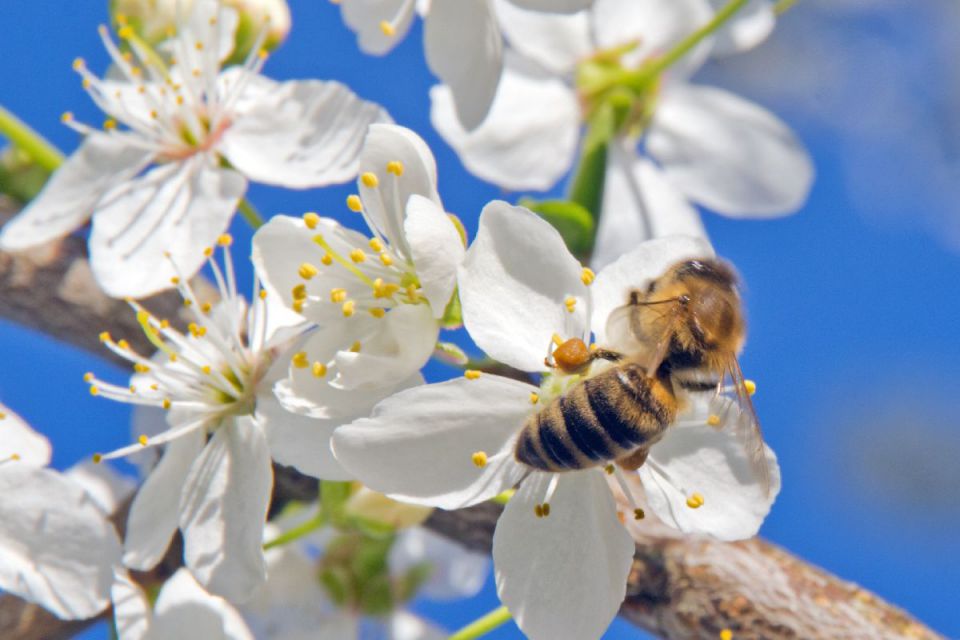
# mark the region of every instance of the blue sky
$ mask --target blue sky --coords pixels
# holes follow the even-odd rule
[[[718,252],[732,261],[744,277],[751,332],[742,367],[760,386],[755,400],[768,442],[778,452],[784,487],[761,533],[789,550],[900,605],[948,636],[960,635],[955,596],[960,590],[960,545],[957,541],[960,433],[956,399],[960,396],[960,300],[957,219],[951,132],[956,131],[958,85],[938,62],[954,59],[943,32],[958,24],[956,12],[941,1],[914,11],[897,2],[879,3],[869,12],[850,0],[828,20],[825,2],[803,0],[784,19],[780,35],[755,55],[707,69],[703,81],[736,88],[772,108],[794,127],[814,155],[818,175],[810,200],[797,216],[766,222],[731,221],[707,213],[705,220]],[[294,24],[289,42],[268,61],[267,73],[276,78],[336,78],[348,84],[361,96],[383,103],[399,123],[413,128],[429,142],[437,158],[444,204],[464,221],[472,238],[481,206],[492,198],[519,198],[472,178],[429,125],[427,92],[432,83],[423,63],[418,27],[388,59],[362,56],[333,5],[315,0],[291,0]],[[95,71],[107,66],[95,27],[106,19],[105,3],[15,3],[4,5],[5,36],[0,43],[0,103],[23,117],[66,152],[77,146],[77,135],[59,123],[60,113],[73,110],[78,120],[98,124],[103,119],[82,90],[70,62],[81,55]],[[55,465],[62,469],[92,453],[128,443],[127,408],[90,397],[80,377],[89,369],[119,381],[124,374],[96,358],[7,323],[0,323],[0,399],[53,439]],[[267,215],[314,210],[356,225],[343,203],[349,187],[299,193],[254,186],[248,196]],[[491,583],[478,598],[458,606],[416,605],[451,630],[497,605]],[[637,637],[633,627],[617,622],[607,638]],[[248,245],[250,234],[239,222],[235,227],[238,247]],[[491,638],[521,637],[512,625]]]

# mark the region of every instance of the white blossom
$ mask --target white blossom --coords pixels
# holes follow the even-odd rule
[[[53,175],[42,191],[0,234],[0,248],[19,251],[61,237],[93,218],[90,239],[91,266],[101,287],[111,295],[141,297],[169,286],[174,261],[185,276],[192,276],[204,262],[201,251],[226,230],[250,180],[292,188],[305,188],[346,181],[355,176],[359,147],[368,124],[388,118],[377,105],[363,101],[337,82],[297,81],[278,83],[259,75],[266,56],[255,46],[244,65],[221,71],[221,61],[230,53],[238,19],[235,11],[211,0],[199,0],[175,37],[157,51],[138,38],[129,25],[119,31],[135,55],[124,57],[103,26],[101,36],[121,79],[97,78],[80,58],[74,63],[92,100],[109,115],[104,132],[76,123],[68,112],[63,120],[86,136],[80,146]]]
[[[709,245],[691,238],[673,237],[645,243],[595,276],[579,264],[550,225],[525,209],[494,201],[483,210],[477,238],[469,250],[458,277],[466,327],[474,341],[492,357],[519,370],[544,374],[540,387],[508,378],[468,371],[466,377],[403,391],[378,404],[370,417],[339,428],[333,438],[337,459],[364,483],[399,500],[451,509],[468,506],[491,498],[523,481],[498,522],[493,549],[499,595],[529,638],[599,638],[621,605],[635,545],[620,522],[603,467],[554,474],[528,469],[513,456],[517,434],[528,416],[583,378],[544,369],[544,357],[556,339],[580,338],[589,344],[591,331],[603,345],[607,316],[626,301],[628,290],[640,287],[680,259],[712,254]],[[642,479],[657,517],[682,529],[732,540],[755,534],[780,486],[773,452],[767,453],[773,485],[769,496],[750,467],[747,452],[726,421],[739,413],[726,411],[718,427],[705,428],[708,417],[696,407],[673,423],[662,441],[652,446]],[[638,508],[621,469],[612,464],[613,477]],[[708,501],[717,506],[708,513],[699,509]]]
[[[435,350],[441,320],[456,287],[456,270],[465,252],[459,229],[445,212],[438,193],[435,161],[423,140],[402,126],[371,125],[360,159],[359,195],[351,195],[346,202],[351,210],[362,214],[372,234],[371,238],[310,212],[301,219],[278,215],[256,233],[254,240],[254,261],[267,286],[293,310],[318,327],[305,341],[297,359],[292,362],[288,381],[278,385],[278,395],[289,409],[320,417],[339,415],[338,407],[371,397],[371,390],[383,389],[383,397],[399,385],[408,386]]]
[[[133,569],[148,570],[160,561],[178,527],[184,536],[184,563],[208,590],[238,603],[266,578],[261,541],[273,480],[271,458],[310,475],[339,481],[349,477],[332,456],[329,443],[335,423],[292,414],[282,408],[273,394],[273,385],[286,369],[289,343],[300,334],[299,321],[257,286],[250,307],[237,291],[228,235],[218,241],[225,254],[224,270],[211,258],[210,263],[221,298],[216,304],[201,301],[185,278],[173,278],[192,317],[186,335],[131,301],[144,332],[159,351],[151,359],[134,352],[128,343],[102,334],[102,342],[117,355],[132,362],[136,372],[128,386],[113,385],[87,374],[91,394],[166,411],[166,429],[152,435],[142,433],[136,443],[95,459],[116,458],[164,444],[164,454],[145,480],[132,504],[127,526],[124,563]],[[361,403],[355,416],[365,411]]]
[[[598,268],[612,261],[626,249],[661,232],[703,233],[693,204],[733,217],[762,217],[787,214],[801,207],[812,181],[812,166],[806,151],[787,126],[768,111],[722,89],[689,83],[688,79],[717,47],[717,39],[737,40],[739,49],[754,45],[768,32],[752,23],[768,14],[763,1],[749,4],[750,12],[714,37],[706,39],[633,98],[634,122],[612,142],[594,264]],[[715,8],[706,0],[597,0],[591,8],[569,16],[552,16],[523,11],[503,2],[497,6],[509,45],[503,78],[486,122],[469,132],[456,121],[450,89],[439,85],[431,90],[433,125],[456,150],[467,168],[479,177],[509,189],[548,189],[570,169],[579,143],[581,122],[589,118],[598,98],[589,68],[598,59],[613,60],[625,71],[635,71],[710,20]]]
[[[51,448],[46,438],[31,429],[21,418],[0,404],[0,550],[0,590],[16,595],[41,606],[63,619],[83,619],[93,617],[109,605],[109,591],[114,569],[120,565],[121,545],[113,526],[106,518],[97,501],[75,481],[45,466],[50,462]]]
[[[449,88],[457,120],[465,129],[472,130],[483,122],[488,113],[503,72],[503,40],[492,0],[433,0],[428,2],[413,0],[340,0],[343,20],[357,35],[360,48],[368,54],[385,55],[402,40],[412,24],[416,11],[424,18],[424,50],[428,68]],[[568,14],[589,7],[594,0],[509,0],[519,7],[549,14]]]

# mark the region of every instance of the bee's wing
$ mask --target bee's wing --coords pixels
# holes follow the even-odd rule
[[[732,383],[736,393],[736,407],[731,409],[738,415],[724,417],[722,424],[730,426],[743,443],[752,469],[762,485],[765,494],[769,495],[771,487],[770,471],[766,457],[765,445],[757,415],[745,383],[741,368],[735,356],[731,355],[730,360],[726,368],[726,372]],[[721,379],[717,392],[721,391],[723,384]]]
[[[653,308],[636,304],[629,304],[616,308],[608,318],[606,326],[606,339],[608,344],[621,352],[638,355],[638,361],[645,369],[648,375],[652,375],[660,365],[667,354],[672,336],[676,331],[676,323],[679,319],[679,304],[670,302]],[[643,314],[647,314],[647,321],[643,322]]]

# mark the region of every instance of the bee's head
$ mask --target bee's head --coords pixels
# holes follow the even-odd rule
[[[669,273],[679,292],[678,298],[686,321],[681,338],[682,342],[706,351],[715,351],[733,354],[738,353],[745,339],[745,321],[737,288],[737,278],[735,272],[726,264],[715,259],[695,259],[682,262],[674,266]]]

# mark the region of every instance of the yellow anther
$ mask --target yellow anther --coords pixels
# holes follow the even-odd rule
[[[721,630],[719,634],[719,640],[733,640],[733,631],[728,628],[724,628],[726,629]]]
[[[267,292],[265,289],[261,289],[258,294],[258,296],[261,300],[265,300],[267,296]]]
[[[376,318],[383,318],[386,312],[385,309],[378,307],[373,308],[369,309],[369,313]]]
[[[349,255],[350,259],[355,263],[360,263],[366,261],[366,255],[362,249],[356,248],[351,251]]]
[[[383,243],[377,238],[371,238],[368,244],[372,251],[379,253],[379,252],[383,251]]]
[[[102,454],[96,453],[92,455],[92,460],[95,464],[99,464],[102,460]]]
[[[380,22],[379,26],[381,31],[385,36],[389,37],[393,37],[396,33],[396,29],[394,25],[385,20]]]
[[[355,312],[356,303],[352,300],[348,300],[343,303],[342,308],[342,312],[344,317],[351,317]]]
[[[564,303],[568,312],[573,313],[575,309],[577,300],[572,296],[568,296],[564,301]]]
[[[202,372],[207,375],[210,375],[212,372],[212,367],[209,365],[205,365],[201,367]]]
[[[16,453],[13,453],[10,457],[11,460],[15,461],[19,461],[21,458],[20,454]]]
[[[550,514],[550,503],[543,503],[540,507],[540,512],[539,517],[548,517]]]
[[[319,269],[315,266],[309,263],[304,262],[299,266],[298,273],[300,277],[306,280],[310,280],[319,273]]]
[[[302,217],[307,228],[312,230],[316,228],[320,221],[320,217],[317,213],[313,212],[306,212]]]
[[[218,246],[223,247],[227,247],[232,245],[233,239],[231,235],[227,233],[220,235],[217,240]]]
[[[88,383],[92,382],[94,378],[94,374],[91,372],[86,372],[83,376],[83,381],[87,383]]]
[[[346,289],[340,288],[335,288],[330,290],[330,298],[331,302],[336,303],[340,303],[346,300],[347,294]]]
[[[351,346],[349,350],[351,352],[355,353],[359,353],[362,347],[361,342],[359,341],[354,341]]]
[[[583,267],[581,275],[581,280],[584,285],[588,285],[592,284],[596,277],[594,272],[589,268]]]
[[[213,254],[213,249],[212,247],[208,247],[203,250],[203,255],[208,258],[212,256]]]
[[[375,188],[379,185],[379,180],[375,174],[371,172],[364,172],[360,177],[361,183],[365,186],[369,188]]]
[[[170,279],[171,284],[176,285],[174,286],[179,285],[181,280],[178,276],[175,276]]]
[[[159,115],[157,111],[155,110],[151,110],[150,113],[150,117],[153,119],[157,119]]]
[[[199,41],[198,40],[195,44],[195,49],[198,51],[202,51],[204,48],[203,42]]]
[[[118,30],[117,34],[119,38],[124,39],[132,37],[134,34],[132,27],[128,26],[124,26]]]
[[[534,508],[534,512],[536,517],[538,518],[542,518],[544,516],[543,509],[542,505],[538,504],[536,504]]]
[[[475,380],[480,377],[482,372],[479,370],[472,369],[468,369],[464,371],[464,377],[470,380]]]
[[[148,442],[148,436],[144,434],[142,434],[138,437],[138,441],[141,446],[147,446]]]
[[[298,313],[302,313],[304,305],[305,300],[294,300],[292,307],[294,311]]]
[[[330,266],[332,264],[333,260],[333,258],[329,255],[331,254],[326,253],[321,259],[321,263],[326,266]]]
[[[112,340],[110,333],[106,331],[99,333],[99,340],[104,343],[109,342]]]
[[[482,451],[478,451],[473,453],[471,458],[474,465],[479,468],[482,468],[486,466],[488,461],[488,457],[486,453]]]
[[[90,88],[92,85],[91,79],[87,78],[83,78],[81,84],[82,88],[86,90]]]
[[[130,345],[128,341],[124,339],[120,339],[122,340],[117,341],[117,346],[125,350],[130,350]]]
[[[700,507],[704,504],[704,499],[703,495],[698,492],[695,492],[689,496],[686,501],[687,506],[692,509],[696,509]]]
[[[639,508],[635,508],[634,511],[634,519],[637,520],[641,520],[645,518],[645,513],[643,509]]]
[[[363,210],[362,202],[358,195],[352,194],[347,197],[346,202],[347,206],[351,211],[359,213]]]
[[[613,475],[615,471],[615,467],[612,463],[608,463],[610,464],[605,465],[603,469],[609,475]]]
[[[307,293],[306,286],[302,283],[293,287],[292,292],[292,296],[294,300],[303,300],[307,298]]]
[[[205,302],[201,304],[201,311],[205,314],[209,314],[212,309],[212,303],[209,302]]]
[[[537,404],[539,400],[539,394],[535,392],[531,392],[529,396],[529,400],[531,404]]]
[[[164,319],[160,321],[159,326],[160,329],[165,329],[169,328],[170,324],[169,320],[165,319]]]
[[[141,363],[135,363],[133,366],[134,371],[141,374],[149,372],[150,367]]]
[[[751,396],[755,394],[757,389],[757,384],[752,380],[748,379],[743,381],[745,391],[746,390],[747,394]]]
[[[314,377],[320,378],[326,375],[327,371],[327,367],[324,363],[318,362],[314,362],[312,366],[312,373]]]
[[[0,420],[2,420],[6,419],[7,416],[5,412],[1,411],[0,412]]]
[[[154,391],[158,391],[159,389],[159,385],[155,383],[150,385],[150,389]]]
[[[310,363],[309,363],[306,352],[302,351],[294,354],[291,361],[294,367],[299,368],[304,368],[308,367]]]
[[[715,427],[721,425],[721,419],[718,415],[714,414],[710,414],[707,419],[706,423],[710,426]]]
[[[61,121],[64,123],[68,123],[72,121],[74,117],[72,113],[72,112],[67,111],[69,112],[64,112],[61,116]]]
[[[89,388],[89,392],[92,396],[96,396],[100,394],[100,389],[96,386],[94,385]]]
[[[176,97],[176,101],[177,105],[183,105],[185,101],[184,102],[184,98],[181,94]]]
[[[383,265],[387,266],[391,266],[393,263],[393,258],[385,252],[381,252],[379,257]]]
[[[266,49],[262,48],[258,50],[257,55],[259,59],[264,60],[268,57],[269,53]]]
[[[120,26],[126,26],[127,24],[127,19],[126,15],[121,13],[117,13],[116,15],[115,13],[115,19]]]
[[[168,398],[164,398],[162,402],[162,407],[165,411],[170,409],[172,405],[172,401]]]
[[[107,118],[103,124],[103,128],[108,131],[116,129],[117,125],[117,121],[111,118]]]
[[[402,162],[394,160],[387,163],[386,168],[387,172],[393,174],[398,177],[402,175],[404,171],[404,167]]]
[[[85,67],[85,62],[83,58],[78,57],[73,60],[72,67],[75,71],[79,71]]]

